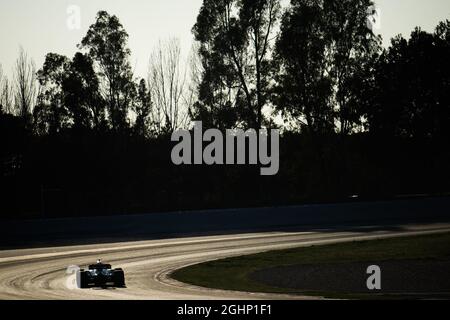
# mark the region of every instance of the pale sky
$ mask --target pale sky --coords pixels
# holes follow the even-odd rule
[[[159,40],[177,36],[181,41],[182,48],[185,54],[189,53],[193,38],[191,31],[196,19],[202,0],[0,0],[0,60],[4,73],[11,77],[13,66],[21,45],[36,62],[37,68],[41,67],[46,53],[53,52],[72,57],[77,50],[76,46],[86,33],[89,26],[94,22],[96,13],[100,10],[105,10],[118,16],[130,36],[129,41],[129,46],[132,51],[132,64],[135,69],[136,76],[145,77],[147,72],[148,61],[152,50]],[[390,38],[400,33],[407,37],[415,26],[420,26],[427,31],[432,31],[440,20],[450,19],[450,0],[376,0],[377,4],[381,10],[381,32],[386,46]],[[67,26],[68,15],[67,10],[70,5],[77,5],[81,10],[81,28],[77,30],[70,30]]]

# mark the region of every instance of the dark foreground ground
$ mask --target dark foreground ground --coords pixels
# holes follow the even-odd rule
[[[365,284],[369,276],[366,272],[369,265],[378,265],[382,271],[382,285],[381,290],[375,292],[378,295],[398,295],[414,297],[433,296],[450,298],[450,260],[394,260],[392,261],[374,261],[334,264],[300,265],[272,268],[258,271],[250,275],[250,278],[258,282],[274,287],[289,288],[305,292],[320,292],[340,294],[364,294],[368,295],[374,292],[369,291]]]
[[[175,272],[173,276],[177,280],[201,286],[239,291],[285,293],[317,295],[335,298],[362,298],[366,299],[379,298],[450,298],[450,233],[443,234],[347,243],[270,252],[244,257],[233,258],[196,265]],[[378,265],[381,269],[381,291],[369,291],[366,284],[368,279],[367,268],[372,265]]]
[[[0,248],[36,247],[61,245],[107,243],[121,241],[147,240],[199,235],[210,235],[280,231],[317,231],[330,232],[351,230],[362,226],[369,227],[366,231],[387,230],[392,226],[419,223],[450,222],[450,197],[426,198],[371,202],[355,202],[335,204],[325,204],[264,208],[196,211],[187,212],[158,213],[143,215],[130,215],[103,217],[4,221],[0,221]]]

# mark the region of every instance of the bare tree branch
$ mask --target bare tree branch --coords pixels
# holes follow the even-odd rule
[[[28,120],[32,112],[36,102],[37,93],[36,74],[36,70],[34,62],[27,54],[21,46],[18,59],[16,60],[14,77],[15,113],[23,119]]]
[[[188,95],[192,93],[187,82],[187,69],[182,67],[181,52],[179,40],[174,38],[166,41],[161,41],[152,54],[150,59],[148,75],[148,82],[154,106],[152,112],[152,122],[156,133],[169,132],[186,126],[188,122],[189,109],[191,100]]]

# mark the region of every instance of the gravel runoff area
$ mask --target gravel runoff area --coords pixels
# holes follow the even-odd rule
[[[302,292],[355,293],[374,293],[367,288],[366,283],[369,276],[366,272],[368,267],[372,265],[378,265],[381,269],[381,290],[376,293],[383,294],[397,294],[412,295],[416,294],[443,295],[450,298],[450,260],[430,260],[397,260],[378,262],[358,262],[327,264],[284,266],[255,271],[250,275],[251,279],[269,286],[295,289]]]

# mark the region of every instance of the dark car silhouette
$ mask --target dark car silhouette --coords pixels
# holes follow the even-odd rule
[[[80,269],[77,273],[77,283],[79,288],[107,287],[112,287],[125,288],[125,280],[124,271],[120,268],[112,269],[111,265],[102,263],[99,259],[96,264],[89,265],[88,270]]]

